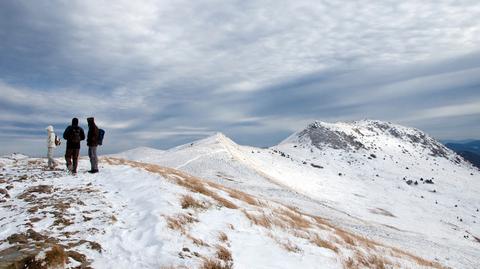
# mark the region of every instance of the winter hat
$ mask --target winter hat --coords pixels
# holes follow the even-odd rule
[[[46,130],[49,132],[54,132],[54,129],[52,125],[48,125],[50,126],[46,127]]]

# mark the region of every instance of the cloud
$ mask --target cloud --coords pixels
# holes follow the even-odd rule
[[[438,118],[443,118],[465,116],[476,115],[480,115],[480,100],[466,103],[452,105],[448,105],[437,107],[429,108],[424,110],[416,111],[413,117],[405,120],[411,121],[428,120]]]
[[[10,140],[29,133],[31,129],[41,128],[52,123],[59,130],[63,129],[74,115],[81,118],[94,115],[116,141],[104,150],[116,151],[131,143],[161,147],[165,147],[217,131],[221,131],[246,144],[271,145],[312,119],[347,120],[368,117],[399,121],[406,124],[415,124],[437,134],[445,134],[443,130],[431,125],[426,118],[413,120],[415,112],[433,115],[439,111],[439,124],[448,127],[448,114],[456,111],[441,108],[458,107],[478,96],[480,54],[476,51],[480,42],[480,3],[476,1],[385,1],[368,3],[349,1],[278,0],[210,1],[126,1],[63,1],[33,2],[20,0],[0,2],[0,132],[9,132]],[[177,126],[186,126],[195,130],[182,129]],[[468,130],[468,121],[461,127]]]

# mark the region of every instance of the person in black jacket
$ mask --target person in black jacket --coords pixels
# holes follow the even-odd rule
[[[91,169],[88,173],[98,173],[98,164],[97,151],[97,147],[99,143],[99,130],[94,121],[94,117],[92,117],[87,118],[87,119],[89,130],[88,129],[87,139],[88,153],[90,160],[91,165]]]
[[[72,124],[66,128],[63,134],[63,138],[68,141],[67,142],[65,157],[68,171],[73,174],[77,174],[78,159],[80,150],[80,142],[85,140],[85,136],[84,131],[81,127],[78,126],[78,121],[77,117],[72,119]]]

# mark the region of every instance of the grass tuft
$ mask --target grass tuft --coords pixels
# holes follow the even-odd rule
[[[228,262],[233,261],[232,255],[230,251],[225,247],[220,245],[217,245],[216,247],[217,249],[216,254],[217,258],[224,261],[224,262]]]
[[[227,235],[223,232],[219,232],[219,233],[218,237],[220,241],[224,242],[228,242],[228,240],[229,240]]]
[[[193,198],[192,196],[188,195],[184,195],[183,197],[182,195],[181,201],[180,199],[182,209],[192,208],[197,209],[206,209],[207,207],[205,204]]]
[[[176,214],[178,215],[170,216],[166,217],[167,225],[167,227],[173,230],[177,230],[183,233],[185,233],[186,229],[186,225],[194,222],[198,222],[199,221],[192,216],[187,214]]]
[[[356,246],[355,240],[345,231],[340,229],[336,229],[335,232],[344,242],[352,246]]]
[[[55,245],[47,252],[46,253],[45,258],[45,262],[48,266],[48,268],[64,268],[65,264],[67,261],[68,257],[62,247],[58,246],[59,245]]]
[[[233,267],[233,263],[229,262],[230,263],[224,263],[218,260],[216,260],[209,258],[211,259],[205,259],[200,268],[201,269],[232,269]]]
[[[275,210],[278,214],[281,219],[288,224],[289,227],[293,228],[302,229],[306,229],[311,227],[311,224],[309,220],[304,217],[300,214],[292,210],[288,209],[282,209],[284,208],[276,210]]]
[[[322,239],[317,235],[316,235],[311,238],[310,242],[314,244],[319,247],[324,248],[330,249],[336,253],[340,252],[339,251],[338,247],[333,243]]]
[[[254,224],[258,226],[261,226],[270,229],[272,226],[271,220],[266,216],[264,212],[263,212],[260,214],[251,214],[246,211],[247,210],[242,210],[242,211],[247,218]]]

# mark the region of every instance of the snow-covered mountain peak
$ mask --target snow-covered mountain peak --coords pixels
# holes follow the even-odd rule
[[[381,149],[381,147],[405,147],[418,149],[423,153],[435,157],[442,157],[460,162],[456,155],[436,140],[420,130],[391,123],[377,120],[359,120],[361,121],[328,123],[319,121],[316,121],[310,124],[304,129],[295,133],[280,144],[297,144],[306,147],[313,147],[319,149],[324,149],[328,148],[337,150],[354,151],[369,151]]]
[[[218,132],[210,136],[193,142],[188,145],[194,146],[192,145],[199,146],[219,146],[223,147],[236,146],[237,144],[232,140],[224,134],[220,132]]]

